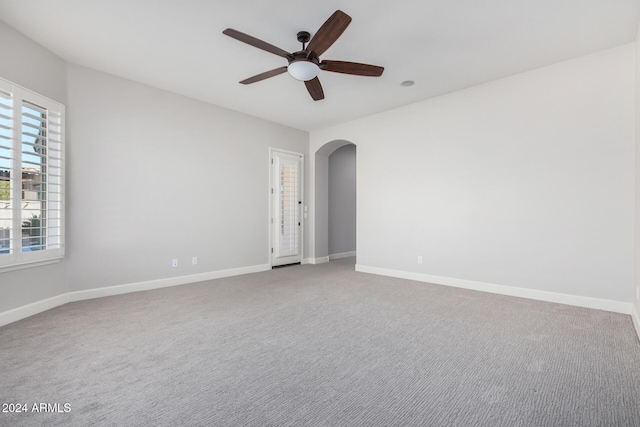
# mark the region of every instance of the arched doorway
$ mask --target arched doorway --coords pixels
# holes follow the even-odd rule
[[[312,188],[314,204],[312,223],[312,245],[311,250],[313,255],[308,259],[312,263],[317,263],[328,262],[330,258],[329,244],[329,157],[335,152],[342,147],[350,145],[354,147],[354,160],[355,158],[355,144],[349,141],[343,140],[334,140],[323,145],[316,151],[313,157],[312,169],[313,177],[312,175],[313,184]],[[354,182],[353,198],[355,196],[355,184]],[[351,171],[355,177],[356,170]],[[355,223],[351,226],[355,228]],[[346,252],[355,252],[355,247],[353,251]]]
[[[356,256],[356,145],[348,144],[335,150],[329,155],[328,168],[328,247],[329,261]]]

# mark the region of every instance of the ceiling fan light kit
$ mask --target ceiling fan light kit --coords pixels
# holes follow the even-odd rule
[[[346,74],[377,77],[383,74],[383,67],[366,64],[343,61],[322,61],[318,58],[337,40],[351,22],[351,17],[338,9],[320,28],[312,39],[307,31],[298,31],[297,40],[302,43],[302,50],[292,53],[286,51],[254,37],[230,28],[224,30],[223,34],[258,48],[287,59],[288,65],[265,72],[241,81],[240,84],[251,84],[287,72],[296,80],[303,81],[311,97],[316,101],[324,99],[323,89],[317,76],[321,70]]]
[[[317,64],[307,60],[298,60],[292,62],[288,65],[287,70],[291,76],[297,80],[302,81],[307,81],[311,80],[316,77],[320,73],[320,69]]]

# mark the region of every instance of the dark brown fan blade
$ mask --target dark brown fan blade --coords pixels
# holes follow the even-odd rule
[[[251,77],[239,82],[239,83],[244,84],[249,84],[264,80],[271,77],[281,74],[287,71],[287,66],[283,66]]]
[[[345,30],[351,22],[352,18],[344,12],[337,10],[318,30],[309,43],[306,49],[307,52],[313,51],[317,56],[321,56],[340,36]]]
[[[312,98],[316,101],[324,99],[324,95],[322,87],[319,80],[316,76],[313,80],[305,81],[305,85],[308,91]]]
[[[291,58],[292,56],[290,53],[268,43],[246,34],[233,29],[229,28],[223,31],[223,35],[224,34],[245,43],[258,48],[277,55],[287,58]]]
[[[322,70],[340,73],[363,76],[372,76],[376,77],[381,76],[384,70],[384,67],[377,66],[366,64],[343,61],[337,61],[327,60],[321,62],[320,67]]]

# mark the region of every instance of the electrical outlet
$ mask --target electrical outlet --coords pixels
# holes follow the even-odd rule
[[[172,267],[178,267],[178,259],[173,259],[172,262]]]
[[[423,262],[423,258],[422,256],[418,256],[417,259],[418,264],[422,264]]]
[[[199,257],[195,256],[193,257],[192,258],[192,265],[197,265],[198,263],[198,258]]]

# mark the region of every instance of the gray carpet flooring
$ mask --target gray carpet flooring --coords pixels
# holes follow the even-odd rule
[[[10,426],[468,426],[640,426],[640,346],[629,316],[364,274],[355,272],[353,258],[324,264],[289,267],[261,273],[68,304],[0,328],[0,403],[28,404],[28,413],[0,413],[0,426]],[[50,403],[52,412],[32,412],[33,404]]]

